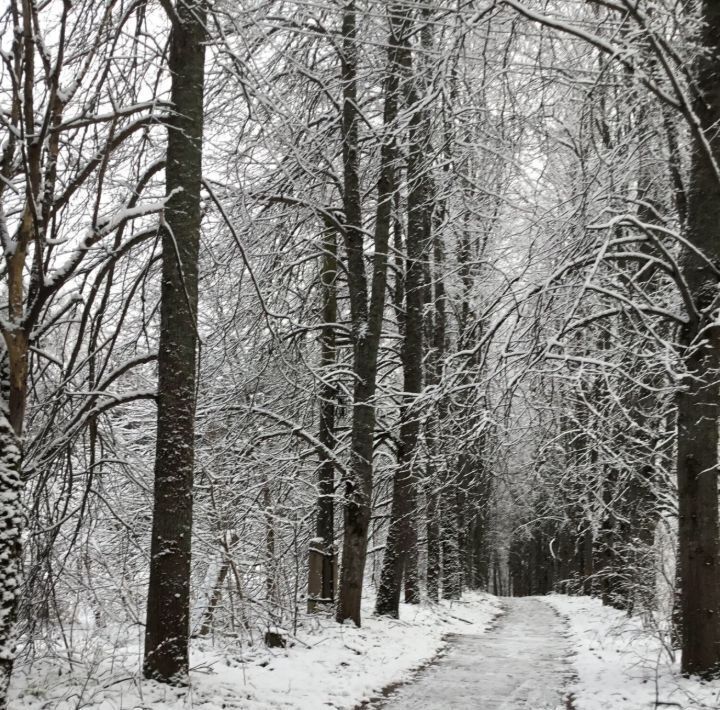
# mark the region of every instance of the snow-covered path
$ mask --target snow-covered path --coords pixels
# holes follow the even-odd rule
[[[494,627],[481,636],[453,635],[448,637],[448,650],[442,658],[419,673],[413,681],[400,687],[375,707],[387,710],[553,710],[566,708],[563,688],[567,683],[571,668],[567,661],[566,630],[563,622],[549,604],[534,598],[511,598],[502,600],[506,610]]]

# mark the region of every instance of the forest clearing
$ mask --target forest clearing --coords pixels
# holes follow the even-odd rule
[[[0,16],[0,511],[0,710],[340,709],[625,710],[720,709],[720,1],[699,0],[2,0]]]

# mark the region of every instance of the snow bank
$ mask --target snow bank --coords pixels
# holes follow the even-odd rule
[[[639,620],[614,609],[603,606],[600,600],[588,597],[573,597],[551,595],[545,598],[569,623],[569,647],[574,649],[573,663],[577,674],[577,680],[570,689],[574,696],[574,707],[578,710],[645,710],[659,708],[693,710],[720,709],[720,681],[705,683],[695,678],[683,678],[679,672],[679,663],[671,660],[669,650],[664,647],[659,635],[643,628]]]
[[[443,647],[443,636],[448,633],[481,634],[501,610],[499,602],[488,594],[467,594],[462,601],[431,606],[401,606],[401,620],[378,619],[371,614],[371,599],[366,605],[363,628],[337,624],[327,617],[303,616],[296,637],[290,637],[288,649],[246,648],[214,648],[206,641],[197,643],[191,655],[191,686],[181,691],[139,679],[140,648],[139,641],[121,651],[116,645],[112,658],[77,663],[72,673],[38,663],[27,674],[20,668],[14,680],[10,710],[68,710],[80,707],[91,710],[186,710],[191,707],[206,710],[260,710],[269,709],[318,710],[322,708],[350,709],[375,696],[386,686],[409,678],[412,671],[432,659]]]

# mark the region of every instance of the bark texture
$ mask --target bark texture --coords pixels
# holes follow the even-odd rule
[[[7,707],[7,694],[16,651],[15,627],[21,590],[23,509],[22,504],[22,442],[27,398],[29,335],[33,329],[43,302],[41,291],[48,292],[43,282],[42,251],[39,238],[42,227],[42,217],[37,210],[43,188],[43,158],[41,141],[36,139],[35,90],[36,77],[35,66],[36,40],[32,22],[34,9],[30,0],[24,0],[19,4],[21,15],[13,47],[16,75],[22,78],[14,92],[11,119],[17,131],[23,123],[26,181],[24,205],[16,237],[4,251],[6,270],[8,318],[2,325],[3,344],[0,362],[0,680],[0,709]],[[0,198],[12,178],[14,157],[18,148],[19,133],[10,131],[2,152],[2,184]],[[29,284],[26,278],[28,251],[31,243],[36,240]],[[48,160],[45,188],[52,188],[52,160]],[[61,115],[63,108],[56,104],[53,108],[53,120]],[[5,228],[5,211],[3,207],[1,217]],[[25,309],[29,302],[33,308]],[[53,150],[57,145],[50,141]]]
[[[360,188],[357,93],[357,68],[358,54],[356,5],[353,1],[345,3],[342,28],[343,42],[342,62],[343,104],[342,128],[343,138],[345,238],[348,265],[348,283],[353,334],[353,357],[354,383],[350,474],[345,483],[344,532],[338,605],[336,617],[340,623],[348,619],[360,626],[362,589],[366,557],[372,486],[375,419],[374,397],[376,388],[378,354],[384,309],[387,271],[387,254],[392,214],[396,153],[395,136],[389,131],[382,144],[377,192],[372,279],[369,297],[365,261]],[[392,35],[388,50],[389,60],[385,86],[384,126],[394,124],[398,108],[397,44],[396,37]],[[391,6],[390,17],[397,17],[397,8]]]
[[[334,226],[329,226],[326,231],[323,243],[324,251],[321,279],[322,291],[322,311],[323,325],[321,333],[321,371],[323,379],[320,389],[320,419],[318,439],[324,447],[321,453],[318,487],[318,500],[316,526],[316,535],[323,540],[323,558],[320,602],[332,603],[335,597],[334,580],[334,512],[335,468],[333,460],[327,452],[335,449],[336,388],[332,380],[332,373],[336,360],[336,342],[335,325],[337,321],[337,297],[336,288],[337,266],[337,246]]]
[[[700,251],[702,256],[687,248],[681,270],[692,300],[690,320],[682,335],[686,349],[685,364],[687,375],[677,399],[678,435],[677,459],[682,628],[682,669],[685,673],[712,676],[720,672],[720,531],[718,521],[718,426],[720,422],[720,327],[717,323],[717,266],[720,262],[720,176],[718,172],[720,107],[720,5],[713,0],[706,0],[700,4],[704,22],[702,41],[708,51],[699,53],[695,68],[697,94],[693,107],[700,124],[693,137],[689,186],[686,236],[691,245]]]
[[[426,156],[429,148],[429,122],[426,110],[418,108],[420,97],[415,85],[406,91],[408,108],[414,111],[410,124],[409,153],[407,162],[408,210],[405,266],[404,273],[404,316],[402,320],[402,337],[401,358],[403,370],[403,398],[400,417],[400,439],[396,472],[394,478],[391,517],[376,605],[376,613],[394,617],[398,616],[401,589],[404,575],[407,602],[416,604],[419,600],[417,581],[417,476],[415,471],[420,425],[420,417],[415,405],[423,383],[423,360],[424,260],[429,240],[430,219],[429,215],[430,179]],[[410,50],[406,40],[401,39],[399,58],[408,81],[414,83]]]
[[[429,600],[434,602],[439,600],[442,564],[441,555],[440,484],[445,475],[442,473],[443,461],[439,422],[445,409],[441,401],[436,406],[428,418],[425,429],[425,437],[429,454],[426,470],[425,496],[426,500],[426,526],[427,546],[426,595]],[[446,328],[444,283],[441,272],[444,259],[441,239],[436,232],[433,236],[433,258],[434,276],[431,280],[429,267],[425,283],[425,296],[426,318],[425,329],[426,365],[426,385],[431,388],[439,383],[445,351],[445,332]]]
[[[21,500],[22,485],[20,473],[21,458],[17,435],[10,423],[9,412],[9,371],[7,353],[3,353],[0,371],[0,494],[2,501],[0,508],[0,588],[2,595],[0,606],[0,708],[6,708],[8,688],[15,656],[15,623],[17,615],[17,608],[21,587],[22,560],[21,535],[23,520]]]
[[[206,5],[204,0],[193,1],[178,1],[171,13],[172,26],[169,64],[172,80],[171,94],[174,111],[168,126],[166,181],[167,198],[162,236],[163,258],[161,293],[161,325],[158,362],[158,410],[150,573],[145,641],[144,672],[146,677],[177,684],[186,682],[188,667],[190,576],[195,420],[199,235],[201,218],[200,199],[202,168],[203,102]]]

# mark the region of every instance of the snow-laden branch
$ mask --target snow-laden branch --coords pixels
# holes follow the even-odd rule
[[[252,405],[245,405],[236,403],[222,408],[226,412],[240,412],[250,415],[256,414],[279,424],[287,429],[291,435],[296,436],[312,446],[321,457],[332,462],[342,477],[346,478],[348,474],[343,463],[338,457],[336,452],[325,445],[315,436],[296,422],[273,411]],[[198,420],[214,415],[214,408],[209,408],[198,411]]]

